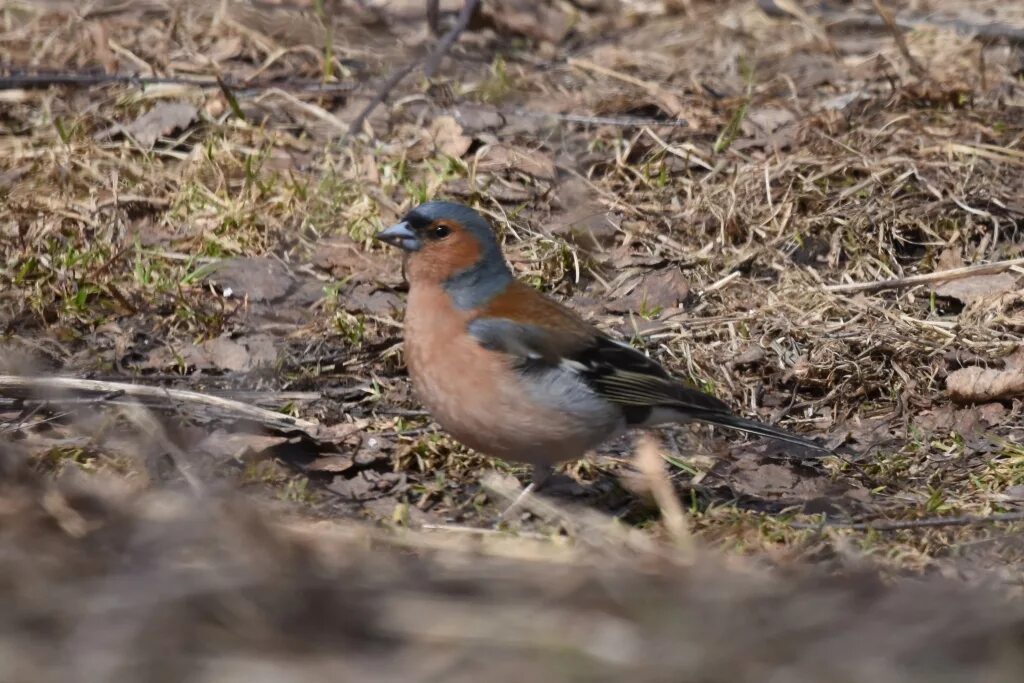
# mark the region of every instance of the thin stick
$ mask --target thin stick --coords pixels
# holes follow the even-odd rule
[[[444,58],[453,46],[461,34],[468,26],[478,5],[481,0],[466,0],[454,26],[449,32],[442,37],[437,48],[427,61],[424,67],[425,78],[429,79],[433,77]]]
[[[440,13],[439,6],[440,0],[426,0],[426,16],[428,27],[435,36],[440,35]]]
[[[896,24],[892,14],[884,6],[880,0],[872,0],[873,6],[892,35],[896,44],[902,55],[910,67],[912,72],[919,78],[923,78],[927,77],[927,72],[917,59],[911,54],[902,29]]]
[[[480,0],[466,0],[454,27],[443,36],[434,52],[427,59],[424,66],[424,74],[428,79],[433,76],[444,57],[450,50],[460,35],[466,28]],[[353,120],[348,129],[348,135],[355,135],[360,131],[367,117],[381,104],[387,99],[393,89],[410,73],[416,68],[417,64],[413,62],[398,69],[388,78],[374,97]]]
[[[644,474],[651,492],[660,510],[663,524],[677,546],[684,550],[693,551],[693,534],[675,490],[665,470],[664,461],[661,451],[654,439],[648,435],[641,435],[637,440],[637,445],[635,450],[637,467]]]
[[[1024,257],[983,264],[979,264],[930,273],[916,275],[900,278],[861,283],[852,283],[826,286],[822,289],[827,292],[839,293],[872,292],[906,287],[935,282],[955,280],[977,275],[999,273],[1016,266],[1024,265]]]
[[[834,528],[867,531],[895,531],[922,528],[931,528],[957,526],[976,526],[1004,522],[1017,522],[1024,521],[1024,511],[1006,513],[999,513],[981,517],[975,516],[935,517],[912,520],[904,520],[873,522],[839,522],[825,521],[817,524],[797,522],[789,524],[793,529],[811,529]]]
[[[163,448],[176,468],[195,495],[201,495],[205,493],[205,488],[202,482],[196,474],[190,458],[169,436],[161,423],[156,419],[152,413],[139,405],[128,406],[124,411],[124,415],[135,424],[141,433],[146,434]]]
[[[204,88],[220,88],[222,84],[236,94],[245,94],[274,88],[319,93],[351,92],[358,87],[352,83],[326,83],[313,79],[295,79],[279,81],[263,81],[243,83],[227,79],[221,82],[216,78],[156,76],[143,76],[132,74],[106,74],[82,72],[53,72],[25,73],[0,66],[0,71],[8,71],[8,75],[0,76],[0,90],[25,89],[39,89],[57,86],[85,88],[99,85],[122,84],[138,86],[157,85],[180,85]]]
[[[979,23],[958,19],[946,19],[932,16],[903,18],[893,16],[893,21],[901,30],[912,30],[923,26],[950,29],[984,43],[990,43],[1000,39],[1017,44],[1024,44],[1024,28],[1004,24],[997,22]],[[877,16],[846,12],[819,6],[810,11],[827,20],[831,29],[846,28],[864,28],[871,29],[886,28],[886,22]],[[758,0],[757,5],[766,15],[774,17],[785,17],[789,14],[771,0]]]
[[[496,109],[499,114],[533,118],[550,119],[572,123],[592,125],[605,125],[623,127],[690,127],[690,123],[686,120],[677,118],[662,118],[638,116],[619,116],[615,117],[566,113],[558,113],[535,111],[519,108]]]
[[[797,19],[803,26],[807,30],[836,56],[840,55],[839,50],[829,36],[824,27],[802,8],[791,0],[775,0],[772,4],[774,8],[780,13],[779,16],[789,15]]]
[[[64,391],[108,394],[115,392],[134,397],[207,406],[223,410],[237,418],[252,420],[270,428],[283,431],[300,430],[316,432],[318,424],[233,400],[191,391],[124,383],[61,377],[25,377],[9,375],[0,375],[0,393],[15,397],[25,397],[44,392],[57,392]]]

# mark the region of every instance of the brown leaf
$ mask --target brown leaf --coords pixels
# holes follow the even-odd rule
[[[337,444],[343,442],[351,436],[359,433],[366,429],[370,422],[368,419],[358,419],[351,422],[346,422],[329,425],[319,425],[311,435],[321,442]]]
[[[482,19],[493,26],[500,35],[517,34],[539,41],[554,43],[560,43],[572,28],[573,18],[553,3],[536,2],[532,0],[489,0],[481,4]]]
[[[807,500],[821,497],[830,491],[830,483],[827,477],[804,473],[789,465],[769,463],[761,463],[748,459],[740,459],[728,472],[729,487],[739,493],[760,498],[778,498],[786,500]]]
[[[1008,273],[1000,273],[996,274],[980,275],[945,282],[932,288],[936,295],[956,299],[965,304],[969,304],[979,300],[996,297],[1016,289],[1016,283],[1017,277]]]
[[[742,128],[745,135],[764,135],[772,133],[781,127],[794,121],[797,117],[788,109],[777,107],[759,107],[750,109],[743,120]]]
[[[686,299],[690,291],[687,279],[677,268],[669,267],[643,275],[628,295],[608,302],[607,311],[620,313],[633,312],[658,312],[676,307]]]
[[[233,371],[240,371],[249,367],[249,354],[247,349],[242,345],[232,340],[228,337],[221,337],[204,342],[201,346],[209,355],[214,365],[220,368]]]
[[[461,125],[452,116],[444,115],[434,119],[427,128],[410,124],[401,125],[394,135],[395,144],[409,160],[418,161],[442,154],[458,158],[467,152],[472,142],[472,138],[464,135]]]
[[[337,494],[343,498],[357,501],[366,499],[373,492],[376,487],[376,482],[369,478],[370,473],[366,472],[359,472],[353,478],[349,479],[342,477],[336,477],[332,483],[327,486],[327,489]]]
[[[514,171],[545,180],[553,180],[557,174],[553,160],[542,151],[516,147],[499,143],[482,148],[477,155],[477,163],[476,168],[478,172],[487,173]]]
[[[459,123],[450,115],[435,117],[428,130],[437,151],[450,157],[459,158],[467,152],[472,142],[472,138],[463,134],[463,130]]]
[[[331,455],[317,458],[305,468],[309,471],[331,473],[342,473],[352,468],[354,464],[352,457],[347,455]]]
[[[198,345],[190,344],[183,347],[179,347],[168,345],[159,347],[150,351],[141,367],[150,368],[161,370],[182,365],[199,371],[213,369],[215,365],[207,352]]]
[[[491,108],[469,105],[460,105],[455,111],[458,123],[462,126],[464,131],[481,131],[492,130],[500,127],[505,121],[505,117]]]
[[[344,309],[349,312],[362,312],[380,316],[390,316],[402,309],[403,305],[401,298],[391,291],[382,290],[371,284],[365,283],[353,286],[339,296],[339,302]]]
[[[261,366],[273,364],[277,358],[276,346],[272,338],[266,335],[256,335],[236,340],[226,335],[203,343],[201,347],[208,355],[211,361],[217,368],[232,371],[246,371]]]
[[[400,258],[391,251],[369,254],[348,236],[340,236],[318,242],[312,258],[313,265],[328,272],[334,277],[340,279],[347,279],[351,282],[396,285],[401,283],[401,267]]]
[[[726,364],[733,367],[741,367],[758,363],[766,357],[766,353],[762,347],[751,344],[744,349],[730,360]]]
[[[947,376],[947,390],[952,400],[963,403],[971,403],[997,401],[1024,394],[1024,371],[1020,368],[1009,368],[1002,370],[977,367],[958,369]]]
[[[604,246],[613,242],[617,233],[617,223],[612,215],[604,206],[593,198],[593,191],[580,179],[572,177],[559,184],[557,201],[562,210],[550,218],[550,230],[551,234],[573,238],[582,248],[594,248]]]
[[[144,148],[151,149],[159,138],[170,134],[178,130],[187,128],[198,116],[198,110],[194,105],[183,102],[162,102],[130,124],[122,128],[123,132],[129,134]]]
[[[243,257],[223,260],[217,263],[206,279],[220,287],[226,297],[246,297],[253,301],[266,302],[273,302],[287,295],[293,286],[294,280],[288,268],[279,260],[267,257]]]
[[[195,447],[199,451],[219,458],[232,459],[251,458],[288,441],[288,437],[246,433],[230,433],[222,429],[216,429],[200,441]]]
[[[526,201],[532,198],[534,194],[531,189],[519,183],[493,182],[474,183],[468,178],[455,178],[445,183],[444,190],[447,194],[460,197],[473,197],[486,194],[489,198],[505,203],[513,203]],[[489,182],[492,178],[490,175],[485,177]],[[479,175],[476,180],[480,181]]]
[[[950,404],[940,405],[933,410],[922,413],[913,419],[915,426],[927,432],[940,430],[944,433],[956,433],[965,436],[969,436],[987,428],[999,424],[1005,418],[1006,408],[1000,403],[994,402],[981,405],[958,408]]]

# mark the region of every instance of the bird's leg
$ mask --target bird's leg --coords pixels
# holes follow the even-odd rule
[[[544,465],[534,465],[531,477],[531,481],[508,507],[499,515],[496,526],[502,524],[508,517],[513,512],[519,507],[524,499],[529,495],[538,491],[549,479],[553,472],[551,467]]]

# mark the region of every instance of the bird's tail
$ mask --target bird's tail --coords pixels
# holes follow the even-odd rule
[[[700,421],[743,432],[762,436],[824,453],[831,453],[830,449],[784,430],[752,420],[746,419],[730,413],[715,411],[708,411],[692,417]]]

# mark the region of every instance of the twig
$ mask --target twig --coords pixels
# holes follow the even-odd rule
[[[912,520],[904,520],[873,522],[842,522],[826,520],[820,523],[810,523],[796,522],[789,524],[792,529],[812,529],[835,528],[865,531],[895,531],[922,528],[931,528],[955,526],[977,526],[995,523],[1024,521],[1024,511],[1007,513],[999,513],[981,517],[974,516],[934,517]]]
[[[495,110],[500,114],[532,118],[552,119],[566,122],[593,125],[606,125],[624,127],[648,127],[652,126],[671,127],[689,127],[690,123],[686,120],[677,118],[666,118],[631,116],[620,116],[616,117],[563,113],[554,113],[535,111],[519,108],[503,108]]]
[[[380,88],[378,92],[357,116],[353,120],[348,129],[348,135],[356,135],[361,129],[367,117],[371,114],[374,109],[385,101],[392,90],[410,73],[416,68],[416,63],[412,62],[394,71]]]
[[[930,16],[906,18],[893,17],[893,21],[902,31],[911,30],[924,26],[951,29],[962,35],[968,35],[986,44],[1001,39],[1017,44],[1024,44],[1024,28],[994,22],[988,23],[977,23],[960,19],[944,19],[940,17]],[[810,11],[829,21],[829,28],[851,28],[872,29],[887,28],[886,23],[878,16],[831,9],[822,5]],[[757,0],[758,7],[768,15],[774,17],[785,17],[789,15],[772,0]]]
[[[144,76],[133,74],[112,74],[81,72],[48,72],[26,73],[0,66],[0,71],[6,71],[8,75],[0,76],[0,90],[25,89],[39,89],[57,86],[85,88],[99,85],[122,84],[139,86],[158,85],[183,85],[204,88],[226,88],[237,94],[247,94],[274,88],[326,94],[354,91],[357,86],[353,83],[325,83],[317,79],[297,79],[243,83],[232,80],[220,80],[216,78],[165,76]]]
[[[431,78],[439,67],[444,57],[448,53],[467,26],[480,0],[465,0],[463,7],[454,26],[442,37],[436,49],[427,59],[424,65],[424,73],[427,78]],[[385,101],[395,87],[410,73],[418,66],[413,62],[398,69],[388,78],[374,97],[353,120],[348,129],[348,135],[355,135],[360,131],[367,117],[372,113],[374,109]]]
[[[169,436],[161,423],[156,419],[152,413],[139,405],[126,407],[123,414],[132,421],[141,433],[146,434],[163,448],[167,455],[190,488],[195,495],[201,495],[205,493],[205,488],[202,482],[196,474],[190,458]]]
[[[124,395],[140,398],[160,400],[166,403],[175,401],[187,404],[200,405],[220,409],[237,418],[255,421],[269,428],[281,431],[303,430],[314,434],[318,427],[316,423],[232,400],[191,391],[124,383],[61,377],[25,377],[9,375],[0,375],[0,394],[16,397],[26,397],[45,392],[76,392],[108,394],[112,392],[120,392]]]
[[[466,0],[453,28],[442,37],[437,48],[428,59],[424,67],[424,74],[427,79],[431,79],[438,69],[441,63],[461,34],[468,26],[475,12],[480,0]]]
[[[637,440],[635,452],[635,461],[638,468],[645,477],[649,488],[659,508],[665,528],[680,549],[692,552],[694,543],[692,531],[675,490],[665,470],[664,459],[660,448],[650,435],[641,435]]]
[[[440,0],[426,0],[426,16],[428,27],[435,36],[440,35],[440,13],[439,8]]]
[[[776,12],[775,16],[790,16],[798,20],[803,26],[808,31],[820,42],[830,50],[834,56],[838,57],[840,53],[837,47],[820,23],[792,0],[774,0],[771,5]],[[764,11],[769,12],[765,8],[763,3],[758,3]]]
[[[902,29],[896,24],[892,14],[884,6],[880,0],[871,0],[876,11],[892,35],[898,48],[914,74],[919,78],[927,78],[927,72],[917,59],[911,54]]]
[[[1024,257],[983,264],[979,264],[930,273],[922,274],[899,278],[862,283],[853,283],[825,286],[823,291],[838,293],[873,292],[891,289],[895,289],[928,283],[955,280],[977,275],[999,273],[1016,266],[1024,265]]]
[[[660,107],[674,117],[683,109],[681,103],[677,97],[657,83],[641,79],[626,73],[609,68],[583,58],[571,57],[567,59],[567,65],[586,71],[599,74],[638,87],[652,96]]]

